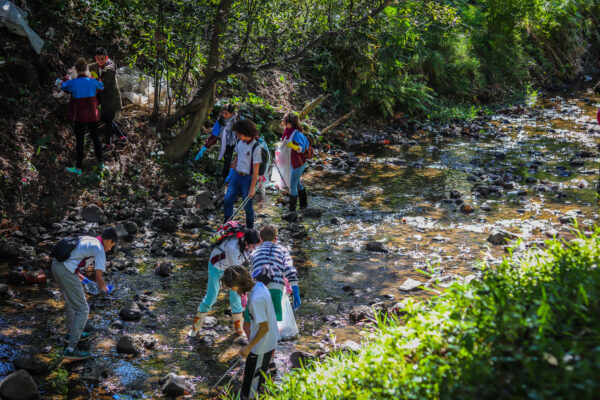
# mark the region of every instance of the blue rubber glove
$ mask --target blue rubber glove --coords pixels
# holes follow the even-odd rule
[[[300,306],[301,304],[300,294],[299,292],[299,288],[297,285],[293,285],[295,286],[292,286],[293,296],[293,306],[295,312]]]
[[[225,183],[228,183],[231,179],[233,176],[235,172],[235,169],[231,168],[230,167],[230,171],[228,175],[225,180]]]
[[[114,288],[115,287],[111,284],[110,284],[108,285],[107,286],[107,292],[105,293],[109,294],[113,292]]]
[[[202,158],[204,153],[205,153],[207,149],[204,145],[197,154],[194,160],[197,161]]]

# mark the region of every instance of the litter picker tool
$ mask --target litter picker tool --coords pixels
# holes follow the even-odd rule
[[[236,361],[233,364],[221,377],[216,383],[212,386],[211,391],[215,389],[224,378],[238,365],[242,359],[241,357],[238,357]]]

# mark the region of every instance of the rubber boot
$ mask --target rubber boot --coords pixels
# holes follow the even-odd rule
[[[188,333],[188,337],[193,337],[197,336],[198,332],[202,329],[205,317],[208,314],[199,312],[195,316],[192,328]]]
[[[307,198],[307,194],[306,189],[303,189],[298,191],[299,205],[301,209],[306,209],[308,205]]]
[[[234,328],[236,334],[241,335],[245,335],[243,328],[243,318],[242,313],[233,313],[232,316],[232,320]]]
[[[290,195],[289,198],[289,210],[290,212],[294,212],[296,209],[297,204],[298,196],[294,196]]]

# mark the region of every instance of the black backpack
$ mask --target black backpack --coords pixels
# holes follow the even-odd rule
[[[66,237],[59,240],[52,250],[50,255],[58,261],[63,262],[67,260],[72,252],[77,246],[79,242],[79,238]]]
[[[251,155],[251,165],[250,174],[251,176],[253,172],[252,167],[254,165],[253,158],[254,152],[256,147],[260,145],[261,151],[261,162],[259,166],[259,168],[258,175],[261,176],[265,174],[265,172],[267,165],[268,161],[270,157],[268,150],[264,148],[266,147],[261,146],[259,142],[258,141],[253,145]]]

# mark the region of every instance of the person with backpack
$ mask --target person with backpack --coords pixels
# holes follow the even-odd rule
[[[240,393],[240,399],[256,398],[268,372],[269,364],[277,344],[279,338],[276,317],[271,296],[261,277],[253,280],[248,270],[241,266],[232,266],[225,270],[221,279],[223,286],[227,287],[241,295],[248,294],[248,300],[247,309],[251,319],[249,343],[240,349],[239,355],[246,359],[244,371],[244,376]]]
[[[85,59],[79,58],[76,63],[75,67],[78,75],[75,79],[62,81],[61,89],[66,92],[72,94],[68,106],[68,119],[74,122],[74,130],[76,138],[76,163],[74,167],[67,167],[66,170],[77,175],[81,175],[82,171],[84,154],[84,141],[86,130],[89,130],[94,146],[94,150],[99,166],[100,171],[104,168],[100,143],[97,130],[98,120],[99,122],[98,102],[96,96],[97,92],[104,89],[103,83],[88,76],[88,67]]]
[[[270,225],[265,225],[260,231],[261,243],[251,255],[251,275],[256,278],[265,271],[272,271],[271,281],[267,283],[267,287],[271,295],[277,320],[282,322],[282,303],[285,287],[286,278],[292,289],[294,299],[293,303],[294,311],[300,307],[301,302],[298,284],[297,272],[293,265],[293,261],[289,252],[285,247],[277,243],[277,227]],[[245,322],[249,322],[249,316],[245,314]]]
[[[221,237],[217,239],[213,249],[210,254],[208,266],[208,277],[207,290],[204,298],[199,306],[191,329],[188,333],[188,337],[195,337],[202,328],[205,317],[215,303],[220,289],[220,280],[223,275],[223,271],[230,266],[240,265],[247,261],[251,252],[260,242],[260,235],[258,231],[251,229],[245,230],[244,225],[240,224],[236,221],[232,221],[221,228]],[[240,335],[244,334],[242,323],[243,318],[242,315],[243,309],[240,296],[234,291],[230,291],[229,296],[232,314],[232,320],[234,327],[236,333]]]
[[[289,188],[290,192],[289,211],[292,212],[296,210],[298,199],[301,210],[308,206],[306,189],[300,179],[307,166],[306,162],[307,158],[311,155],[312,149],[308,140],[302,132],[302,128],[296,115],[292,113],[286,113],[281,124],[285,127],[282,137],[282,141],[287,142],[287,146],[291,149],[291,164],[290,183]]]
[[[90,353],[78,350],[76,345],[81,341],[86,340],[90,337],[84,330],[89,314],[89,308],[87,303],[81,278],[83,277],[80,270],[85,267],[88,259],[93,258],[94,262],[95,280],[101,290],[106,293],[110,292],[102,276],[106,266],[106,252],[110,251],[117,243],[118,237],[115,228],[106,228],[99,237],[84,236],[69,240],[62,239],[53,251],[52,273],[55,280],[65,301],[65,306],[67,314],[67,333],[64,339],[69,343],[63,353],[63,358],[69,360],[80,360],[89,358]]]
[[[233,210],[234,203],[240,194],[245,204],[244,208],[246,213],[246,227],[250,229],[254,228],[254,213],[252,200],[255,195],[256,185],[260,171],[262,162],[262,150],[257,140],[258,136],[258,131],[254,122],[245,119],[236,121],[232,128],[239,139],[235,147],[236,155],[231,165],[229,174],[224,181],[229,184],[224,200],[224,219],[226,223],[233,216],[234,208]]]
[[[232,128],[235,122],[244,119],[235,112],[235,105],[231,104],[227,104],[222,109],[219,117],[212,128],[211,133],[200,150],[195,157],[195,161],[199,160],[203,157],[204,153],[220,140],[221,144],[218,160],[224,159],[222,174],[223,184],[228,175],[232,160],[237,140],[236,136]]]
[[[103,154],[111,153],[114,149],[113,141],[116,144],[127,144],[127,138],[113,119],[123,106],[116,76],[117,67],[114,61],[109,58],[107,50],[102,47],[97,47],[95,57],[96,63],[91,65],[92,74],[95,74],[101,80],[104,85],[104,91],[98,97],[100,108],[100,118],[105,126],[105,144],[102,149]]]

